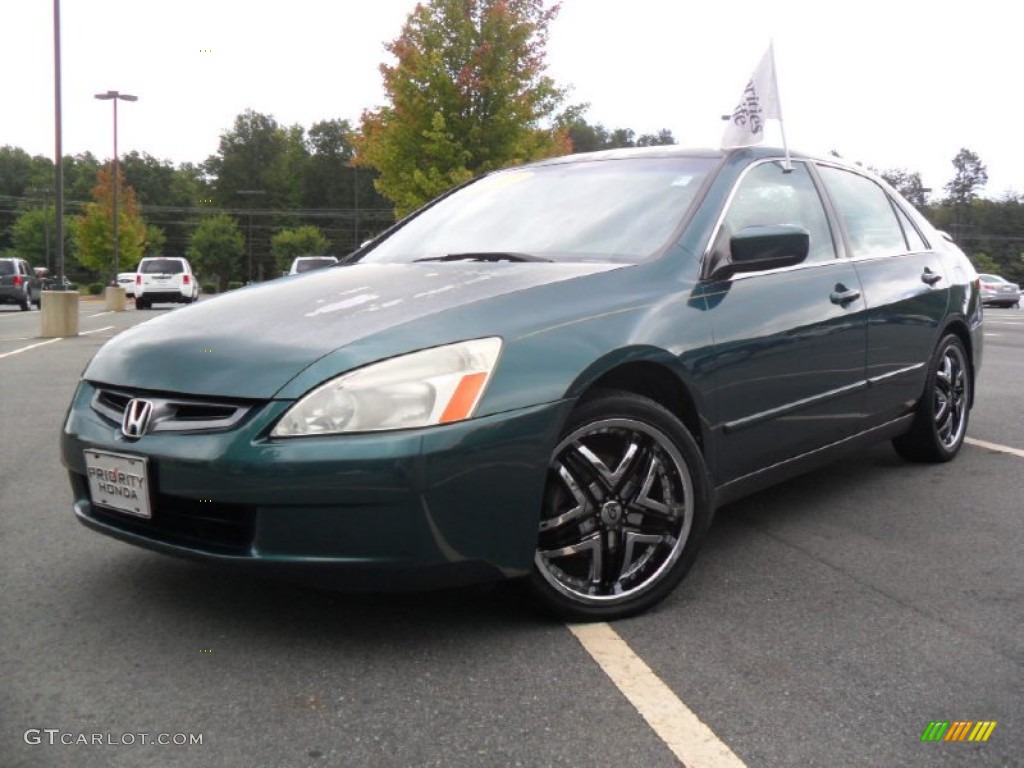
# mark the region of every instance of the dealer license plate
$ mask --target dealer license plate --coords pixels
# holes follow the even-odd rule
[[[84,453],[90,492],[93,503],[143,518],[151,518],[151,512],[147,460],[143,458],[110,452],[87,449]]]

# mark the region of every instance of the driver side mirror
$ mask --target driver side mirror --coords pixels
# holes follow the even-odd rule
[[[759,271],[796,265],[804,261],[809,253],[809,232],[802,227],[791,225],[766,225],[746,227],[730,238],[727,254],[715,253],[711,263],[708,278],[713,279],[727,279],[736,273]]]

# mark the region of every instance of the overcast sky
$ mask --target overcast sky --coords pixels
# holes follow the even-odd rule
[[[918,171],[938,195],[952,174],[951,159],[962,146],[977,152],[989,170],[988,196],[1024,191],[1024,155],[1019,146],[1024,107],[1017,90],[1021,69],[1019,16],[1005,0],[973,0],[969,4],[914,0],[685,2],[681,0],[566,0],[550,32],[548,72],[561,85],[572,86],[571,101],[591,103],[587,120],[646,133],[669,127],[682,145],[718,146],[724,125],[719,116],[731,111],[771,38],[774,42],[786,135],[792,148],[822,153],[835,148],[843,157],[880,168],[902,167]],[[320,119],[346,118],[356,123],[362,110],[381,104],[383,97],[378,65],[388,57],[382,45],[396,37],[415,0],[62,0],[64,152],[112,156],[112,107],[92,95],[112,89],[137,95],[140,101],[119,106],[119,150],[147,152],[161,159],[199,163],[217,151],[218,139],[246,107],[272,115],[281,123],[308,126]],[[50,0],[0,0],[0,62],[5,94],[0,110],[0,142],[52,157],[54,153],[52,7]],[[778,144],[780,133],[773,120],[767,140]]]

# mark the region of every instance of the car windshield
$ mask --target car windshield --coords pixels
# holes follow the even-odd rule
[[[10,275],[15,274],[15,266],[13,262],[9,261],[0,261],[0,275]]]
[[[362,262],[403,263],[418,261],[572,261],[635,262],[649,257],[665,245],[693,202],[703,181],[719,161],[709,158],[659,157],[607,160],[598,159],[514,169],[493,173],[446,197],[411,220],[361,258]]]
[[[148,261],[143,261],[140,265],[139,271],[145,274],[175,274],[182,273],[184,269],[182,262],[176,259],[155,259]]]
[[[1001,277],[996,275],[984,274],[980,274],[979,276],[983,281],[988,282],[997,282],[1004,283],[1008,281]]]
[[[317,258],[301,259],[296,262],[295,269],[296,273],[302,273],[329,266],[337,262],[335,258]]]

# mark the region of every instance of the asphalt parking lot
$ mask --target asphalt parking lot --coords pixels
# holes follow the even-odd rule
[[[39,340],[39,315],[0,306],[0,766],[679,766],[675,742],[688,749],[701,738],[678,712],[692,712],[714,735],[709,756],[689,766],[1011,766],[1024,764],[1024,333],[1024,310],[986,310],[986,352],[967,444],[956,461],[940,466],[909,466],[887,444],[721,509],[696,566],[681,587],[656,610],[611,628],[622,643],[603,657],[565,626],[540,615],[514,585],[413,595],[353,596],[265,581],[167,558],[91,533],[75,521],[57,447],[61,424],[79,373],[102,342],[155,312],[105,313],[100,303],[83,301],[79,338]],[[921,742],[925,727],[934,721],[997,721],[988,742]],[[637,710],[637,703],[670,713],[652,726]],[[597,658],[624,675],[614,682]]]

